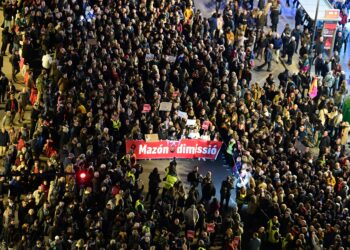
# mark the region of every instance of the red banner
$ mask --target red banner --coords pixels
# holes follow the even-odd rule
[[[126,152],[128,152],[132,149],[135,154],[137,159],[172,159],[173,157],[180,158],[190,159],[195,158],[203,158],[208,159],[215,160],[219,152],[223,142],[215,141],[209,141],[197,139],[184,139],[179,141],[173,141],[167,140],[152,142],[146,142],[142,140],[126,140]]]

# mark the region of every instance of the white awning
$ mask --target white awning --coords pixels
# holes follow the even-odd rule
[[[328,0],[319,0],[320,1],[319,6],[318,18],[316,18],[320,21],[340,21],[341,19],[339,16],[335,18],[330,18],[326,16],[326,11],[333,10],[334,8],[329,2]],[[312,20],[314,21],[316,13],[317,3],[318,0],[303,0],[299,0],[299,2],[302,7],[306,12],[311,19]]]

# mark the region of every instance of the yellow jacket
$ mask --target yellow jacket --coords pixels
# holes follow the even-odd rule
[[[228,44],[233,44],[234,42],[235,36],[234,38],[234,33],[231,31],[230,31],[226,33],[226,37]]]
[[[335,177],[333,176],[329,177],[327,179],[327,185],[332,187],[333,189],[336,183]]]
[[[191,8],[186,8],[184,12],[185,21],[191,20],[193,16],[194,12],[193,14],[193,9]]]

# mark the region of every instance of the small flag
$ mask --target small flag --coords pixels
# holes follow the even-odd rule
[[[309,91],[309,95],[312,99],[316,97],[317,95],[318,90],[317,81],[318,81],[316,76],[315,78],[314,76],[314,78],[311,84]]]
[[[117,106],[117,112],[120,113],[122,109],[120,97],[120,94],[119,96]]]

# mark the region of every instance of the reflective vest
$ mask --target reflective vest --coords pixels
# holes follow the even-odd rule
[[[138,212],[140,210],[143,211],[144,210],[144,206],[140,200],[138,199],[135,204],[135,208]],[[139,208],[140,207],[142,208]]]
[[[236,201],[237,199],[237,205],[243,205],[244,202],[246,197],[247,193],[243,193],[239,192],[239,196],[238,194]]]
[[[166,177],[166,179],[163,184],[163,186],[165,189],[169,189],[172,188],[177,181],[177,177],[175,176],[169,175],[169,173]]]
[[[118,120],[112,120],[112,123],[113,129],[118,130],[119,130],[120,126],[121,126],[121,122]]]
[[[268,221],[268,240],[269,242],[274,244],[279,242],[279,237],[274,237],[279,234],[279,229],[278,227],[274,228],[273,224],[272,219]]]
[[[127,174],[127,177],[131,177],[132,178],[132,182],[135,183],[135,176],[130,170]]]
[[[150,227],[146,225],[145,224],[142,228],[142,233],[149,233],[150,231]]]
[[[207,250],[203,247],[199,247],[198,250]]]
[[[227,148],[226,152],[231,155],[233,155],[233,149],[236,142],[234,140],[230,142]]]

